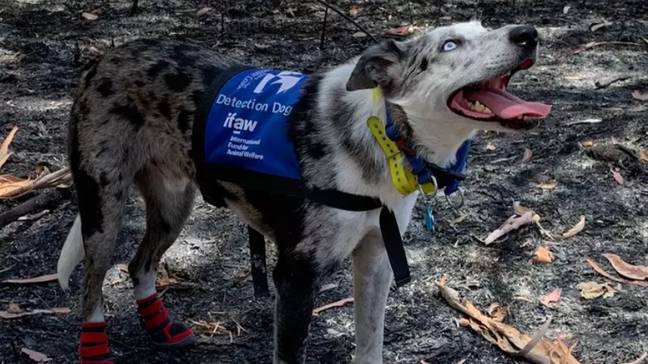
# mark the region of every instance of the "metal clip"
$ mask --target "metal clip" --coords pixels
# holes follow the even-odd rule
[[[450,195],[445,195],[446,200],[450,207],[456,210],[460,209],[464,204],[464,194],[462,189],[458,187],[457,191],[459,196],[458,203],[452,201],[458,199],[452,199],[451,200]]]

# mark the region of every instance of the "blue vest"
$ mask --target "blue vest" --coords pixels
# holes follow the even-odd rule
[[[194,127],[193,153],[198,166],[198,181],[202,190],[208,189],[215,179],[228,180],[245,186],[256,185],[270,191],[274,188],[284,193],[289,193],[301,185],[301,170],[290,135],[289,123],[293,112],[302,95],[302,88],[310,77],[302,73],[265,68],[251,68],[237,67],[225,71],[222,77],[213,84],[207,98],[198,113]]]
[[[235,75],[221,87],[217,96],[213,99],[211,109],[207,118],[204,137],[204,149],[206,163],[235,167],[260,173],[294,179],[301,179],[301,172],[292,142],[289,138],[289,117],[301,95],[301,89],[308,77],[301,73],[262,68],[244,70]]]

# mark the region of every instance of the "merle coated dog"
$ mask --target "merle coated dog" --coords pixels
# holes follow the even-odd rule
[[[156,268],[161,257],[177,237],[191,211],[196,191],[196,165],[192,157],[192,126],[207,88],[221,72],[236,62],[209,50],[183,42],[138,40],[113,49],[86,70],[72,109],[69,136],[69,159],[78,196],[79,214],[62,249],[58,269],[60,284],[66,288],[72,270],[83,258],[85,262],[81,342],[81,361],[111,363],[104,321],[102,282],[111,262],[129,188],[135,183],[146,201],[146,233],[128,267],[142,323],[156,344],[165,347],[183,347],[195,341],[190,329],[171,317],[155,292]],[[529,68],[536,60],[539,33],[531,26],[513,25],[491,30],[474,21],[433,29],[405,42],[388,40],[368,48],[360,57],[311,77],[302,92],[305,111],[291,121],[291,134],[306,184],[377,198],[394,213],[401,232],[407,228],[418,192],[403,196],[394,189],[384,154],[366,127],[368,116],[377,115],[384,120],[387,108],[393,110],[394,121],[404,132],[419,156],[442,167],[452,164],[457,149],[478,130],[527,130],[550,111],[547,105],[522,100],[506,91],[509,78],[518,70]],[[393,276],[380,232],[378,210],[362,212],[345,211],[300,198],[287,199],[276,194],[253,191],[227,181],[216,184],[228,207],[278,247],[279,255],[273,276],[276,292],[274,363],[303,363],[314,298],[322,278],[352,256],[356,347],[352,360],[356,363],[382,363],[384,308]],[[380,89],[380,103],[371,102],[375,87]]]

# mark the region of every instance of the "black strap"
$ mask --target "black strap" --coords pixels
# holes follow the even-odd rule
[[[366,196],[353,194],[337,190],[327,189],[319,189],[315,188],[307,191],[305,197],[320,204],[348,211],[368,211],[377,209],[383,206],[382,202],[377,198]]]
[[[269,289],[267,279],[266,258],[265,239],[263,235],[248,225],[248,232],[250,251],[251,273],[253,281],[254,293],[255,297],[265,297],[269,296]]]
[[[386,207],[383,207],[380,213],[380,218],[379,220],[381,232],[389,260],[391,266],[394,274],[394,278],[397,288],[411,281],[411,277],[403,243],[394,213]]]

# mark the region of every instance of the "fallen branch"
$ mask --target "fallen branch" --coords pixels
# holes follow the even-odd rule
[[[572,349],[560,340],[550,340],[544,336],[549,327],[550,321],[546,322],[532,337],[522,333],[513,327],[484,314],[471,303],[461,300],[457,291],[447,287],[445,275],[438,284],[439,289],[442,296],[450,306],[469,317],[460,321],[461,326],[467,326],[506,353],[512,356],[517,356],[535,364],[579,364],[578,360],[571,354]]]
[[[522,226],[533,223],[534,221],[534,216],[538,216],[532,211],[528,211],[519,216],[513,215],[506,220],[500,227],[489,234],[484,240],[484,244],[488,245],[510,232],[518,229]]]
[[[41,211],[56,206],[63,198],[63,194],[58,188],[41,194],[39,194],[16,206],[0,214],[0,229],[12,222],[17,220],[21,217],[36,211]]]

